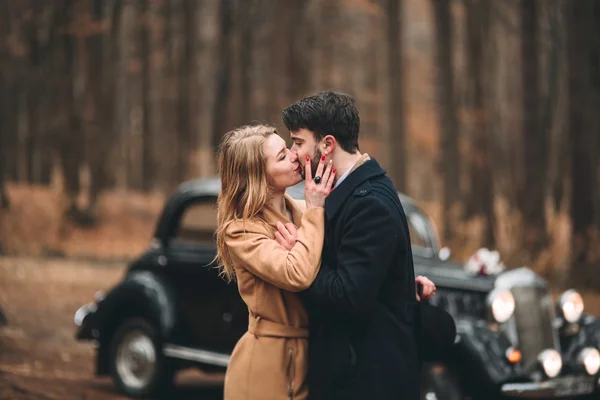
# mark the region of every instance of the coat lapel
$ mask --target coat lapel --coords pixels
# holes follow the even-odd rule
[[[340,184],[327,198],[325,204],[325,210],[327,219],[329,220],[333,218],[346,199],[351,196],[355,189],[364,182],[375,177],[385,175],[386,171],[382,168],[375,159],[370,158],[362,164],[357,166]]]

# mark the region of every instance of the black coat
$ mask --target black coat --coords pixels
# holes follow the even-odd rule
[[[308,378],[310,399],[317,400],[347,399],[398,400],[419,400],[420,367],[417,346],[415,276],[407,221],[396,191],[386,173],[373,158],[351,172],[327,198],[325,206],[326,219],[325,238],[321,270],[312,286],[302,294],[310,319],[309,359]]]

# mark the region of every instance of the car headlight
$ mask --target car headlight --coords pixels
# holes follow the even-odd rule
[[[513,314],[515,307],[515,301],[513,296],[511,292],[507,290],[501,289],[496,289],[492,291],[488,297],[488,306],[495,320],[500,323],[506,322]]]
[[[540,353],[538,360],[541,365],[544,372],[548,378],[553,378],[557,376],[560,372],[562,368],[562,358],[560,354],[556,350],[552,349],[547,349]]]
[[[577,291],[573,290],[568,290],[561,295],[558,302],[558,312],[564,319],[570,323],[574,323],[579,320],[583,312],[584,308],[584,304],[583,300],[581,296]]]
[[[583,366],[588,374],[592,376],[597,374],[600,369],[600,352],[595,348],[591,347],[587,347],[582,350],[579,354],[578,359],[578,363]]]

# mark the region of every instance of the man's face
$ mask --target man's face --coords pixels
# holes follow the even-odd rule
[[[311,168],[313,177],[315,173],[322,155],[314,135],[311,131],[304,128],[302,128],[295,132],[290,132],[293,144],[290,150],[293,158],[295,156],[297,161],[303,166],[305,165],[307,155],[311,160]],[[305,179],[305,168],[301,168],[303,177]]]

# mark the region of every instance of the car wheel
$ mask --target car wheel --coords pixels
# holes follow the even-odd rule
[[[463,400],[464,396],[458,381],[452,373],[448,370],[446,366],[439,364],[424,367],[423,372],[421,392],[421,400]]]
[[[117,328],[111,341],[110,352],[110,372],[117,389],[128,396],[137,397],[157,396],[163,393],[172,386],[174,371],[171,364],[162,353],[162,348],[157,329],[145,320],[141,318],[134,318],[123,321]]]

